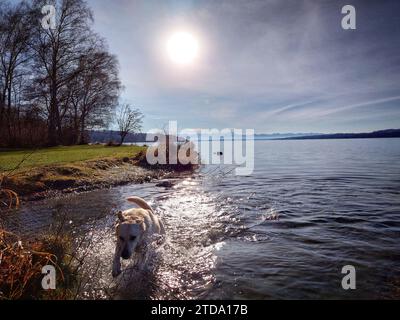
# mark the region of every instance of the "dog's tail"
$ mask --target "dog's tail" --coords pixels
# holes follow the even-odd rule
[[[137,205],[141,208],[147,210],[153,211],[153,210],[149,204],[143,199],[139,197],[131,197],[127,198],[128,201],[133,203]]]

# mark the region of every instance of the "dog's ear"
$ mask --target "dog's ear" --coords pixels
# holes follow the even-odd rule
[[[122,211],[120,211],[117,213],[118,219],[121,221],[119,222],[124,222],[125,220],[125,218]]]

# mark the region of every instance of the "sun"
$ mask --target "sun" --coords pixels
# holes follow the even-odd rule
[[[167,42],[167,52],[169,57],[173,63],[180,65],[188,65],[193,64],[197,57],[198,57],[199,45],[198,41],[191,33],[187,32],[176,32],[170,36]]]

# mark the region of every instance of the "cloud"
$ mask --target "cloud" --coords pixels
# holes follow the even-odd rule
[[[324,116],[328,115],[356,109],[359,108],[370,106],[376,106],[389,102],[395,101],[399,101],[400,100],[400,96],[395,96],[393,97],[389,97],[360,103],[344,106],[343,106],[328,110],[325,111],[325,110],[320,113],[319,112],[319,116],[326,115]]]
[[[266,1],[212,0],[198,1],[118,1],[90,0],[97,20],[96,29],[107,38],[111,49],[120,58],[122,79],[126,88],[124,98],[142,107],[145,114],[152,114],[146,121],[146,128],[154,127],[167,118],[180,121],[182,127],[221,127],[254,128],[259,132],[286,131],[337,131],[342,128],[349,132],[394,126],[400,127],[400,119],[392,117],[400,91],[400,39],[395,31],[400,26],[396,14],[400,9],[400,2],[388,0],[383,6],[380,2],[352,1],[358,13],[357,31],[345,31],[340,28],[342,1],[284,1],[272,0]],[[166,35],[179,28],[185,28],[197,35],[202,46],[201,60],[194,67],[186,69],[177,69],[166,61],[164,47]],[[370,111],[374,105],[380,105],[380,115]],[[376,123],[372,122],[371,117],[376,117]],[[359,118],[370,119],[363,122]]]

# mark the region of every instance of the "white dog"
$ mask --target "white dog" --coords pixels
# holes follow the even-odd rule
[[[139,206],[141,208],[136,208],[121,212],[118,213],[119,222],[116,228],[117,241],[112,272],[113,277],[117,277],[121,272],[121,258],[126,260],[131,258],[134,253],[142,253],[153,234],[165,234],[165,230],[162,221],[154,213],[151,207],[146,202],[146,201],[138,197],[130,197],[127,200]]]

